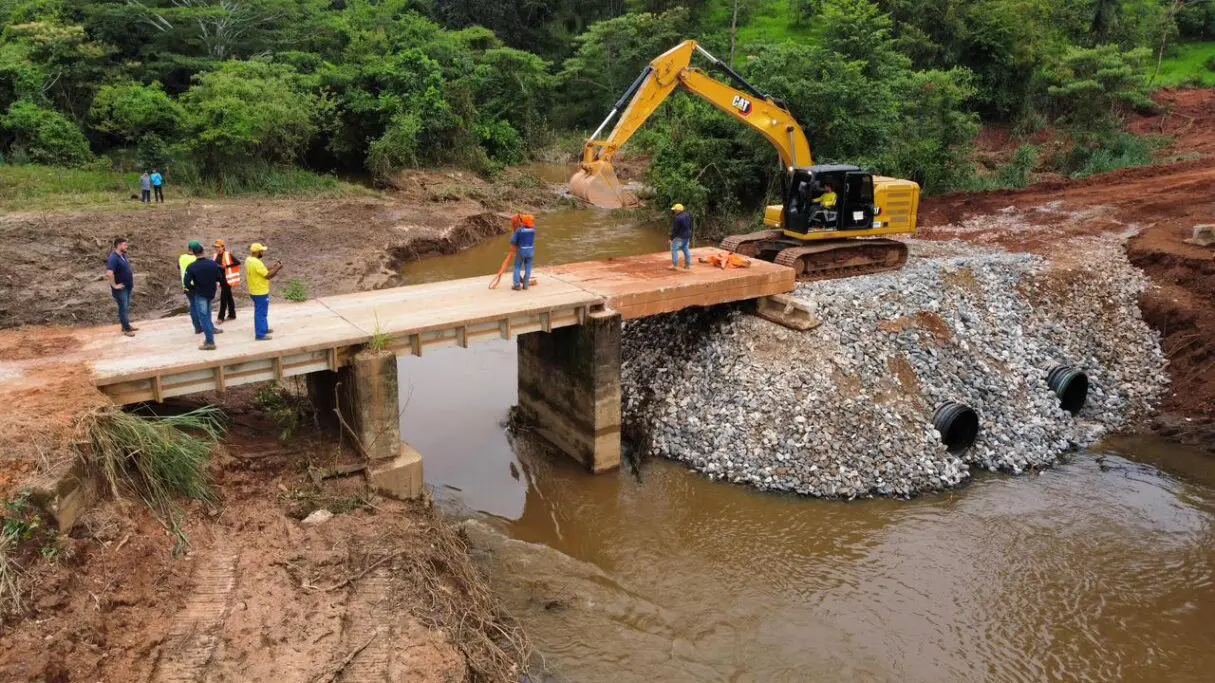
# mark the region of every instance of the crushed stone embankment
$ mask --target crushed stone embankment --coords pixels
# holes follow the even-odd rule
[[[679,314],[629,323],[624,334],[625,423],[651,454],[679,460],[712,477],[767,489],[825,497],[904,496],[949,488],[967,482],[974,467],[1018,473],[1051,465],[1061,453],[1086,445],[1151,413],[1168,383],[1159,337],[1141,318],[1137,301],[1147,282],[1128,262],[1117,238],[1087,237],[1070,242],[1068,250],[1084,252],[1083,265],[963,244],[912,242],[912,260],[898,272],[798,285],[796,296],[810,303],[824,324],[808,332],[791,331],[731,309]],[[932,424],[933,409],[945,401],[962,401],[979,411],[982,429],[975,446],[960,455],[948,454]],[[1064,412],[1045,382],[1050,368],[1062,364],[1081,367],[1092,382],[1088,403],[1076,418]]]

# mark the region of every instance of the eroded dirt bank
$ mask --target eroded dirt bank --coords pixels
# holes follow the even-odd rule
[[[1062,245],[1077,236],[1110,234],[1126,236],[1125,248],[1130,262],[1144,271],[1151,283],[1140,301],[1144,319],[1162,334],[1162,346],[1168,358],[1172,388],[1164,403],[1155,428],[1163,434],[1194,445],[1215,449],[1215,248],[1187,244],[1195,225],[1215,222],[1215,160],[1202,158],[1176,163],[1125,170],[1071,182],[1049,182],[1014,191],[959,194],[924,199],[921,209],[921,237],[929,239],[958,239],[1066,259],[1084,268],[1085,252],[1068,250]],[[1185,107],[1169,115],[1147,119],[1132,126],[1179,135],[1173,149],[1201,154],[1215,148],[1215,91],[1201,91],[1193,95],[1176,95]]]
[[[22,550],[28,571],[24,615],[0,623],[0,680],[43,681],[273,680],[278,681],[440,681],[516,679],[527,647],[524,636],[505,618],[471,562],[463,538],[426,503],[401,503],[366,494],[360,478],[326,478],[328,471],[352,458],[332,440],[305,428],[286,442],[277,441],[279,426],[265,419],[250,401],[252,390],[232,391],[222,404],[235,424],[211,465],[221,502],[214,506],[192,503],[183,510],[180,537],[136,500],[108,501],[90,510],[67,537],[37,534]],[[319,508],[335,514],[320,525],[301,522]]]
[[[158,317],[186,307],[177,285],[176,261],[190,240],[198,239],[209,249],[215,239],[225,239],[243,259],[251,242],[260,241],[272,247],[271,258],[283,261],[286,267],[276,285],[280,288],[293,278],[303,282],[311,297],[405,284],[398,275],[401,264],[436,254],[450,254],[510,229],[504,217],[517,210],[535,211],[554,206],[559,199],[544,183],[518,170],[491,184],[465,172],[417,172],[403,173],[383,196],[334,199],[171,200],[165,204],[78,212],[17,212],[0,217],[0,319],[0,328],[54,324],[81,325],[114,322],[114,305],[104,286],[104,267],[114,237],[131,239],[130,258],[137,277],[132,309],[134,319]]]

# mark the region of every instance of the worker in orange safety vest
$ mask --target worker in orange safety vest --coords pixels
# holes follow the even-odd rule
[[[218,239],[214,242],[215,251],[214,260],[223,269],[225,277],[221,282],[220,304],[217,316],[216,324],[222,324],[225,319],[230,320],[235,320],[235,304],[232,292],[234,287],[239,286],[241,279],[240,271],[241,263],[226,247],[224,240]]]

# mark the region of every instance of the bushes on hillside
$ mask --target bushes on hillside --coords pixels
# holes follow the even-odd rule
[[[31,162],[69,166],[80,166],[90,161],[93,157],[87,141],[80,129],[66,117],[56,111],[41,107],[31,102],[22,100],[14,103],[0,120],[0,124],[12,137],[10,148],[14,158],[26,157]]]

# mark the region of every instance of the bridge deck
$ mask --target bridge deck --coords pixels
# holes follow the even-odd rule
[[[73,341],[55,361],[83,363],[92,370],[97,385],[118,404],[152,400],[339,368],[360,345],[375,343],[396,352],[421,355],[428,347],[463,346],[482,339],[499,338],[579,324],[588,312],[605,308],[617,310],[626,319],[777,294],[793,290],[795,277],[790,269],[757,260],[751,268],[722,270],[699,264],[690,271],[672,271],[668,254],[654,254],[538,269],[536,286],[526,292],[512,292],[508,282],[491,291],[487,287],[489,276],[335,296],[295,304],[276,298],[269,310],[274,339],[260,342],[253,340],[251,307],[243,306],[240,319],[225,324],[215,351],[201,352],[186,316],[137,322],[140,330],[133,339],[118,335],[113,327],[72,330]],[[10,381],[41,360],[0,362],[0,381]],[[714,248],[694,250],[694,257],[718,252]]]

